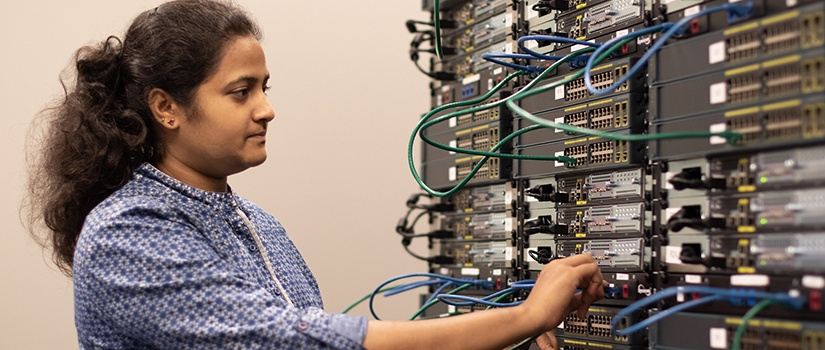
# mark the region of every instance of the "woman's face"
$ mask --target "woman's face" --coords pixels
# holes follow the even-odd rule
[[[227,45],[215,73],[197,87],[192,105],[185,110],[185,117],[180,120],[172,140],[165,145],[165,158],[173,157],[175,162],[208,177],[219,179],[263,163],[267,156],[265,146],[267,124],[274,119],[274,111],[267,99],[266,92],[269,75],[262,46],[253,36],[237,37]]]

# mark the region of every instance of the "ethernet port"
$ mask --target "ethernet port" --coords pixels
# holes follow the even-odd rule
[[[740,350],[757,350],[762,349],[763,342],[762,339],[761,334],[759,331],[752,328],[746,328],[745,332],[741,339],[740,344]],[[726,348],[731,348],[733,339],[736,332],[736,327],[728,327],[728,347]]]
[[[764,28],[763,32],[764,40],[764,52],[769,55],[798,49],[800,42],[800,34],[799,21],[795,19],[790,20],[774,24],[768,27]]]
[[[816,12],[804,16],[802,20],[802,47],[805,48],[816,47],[825,44],[825,29],[823,29],[823,12]]]
[[[728,131],[729,130],[743,135],[742,138],[736,140],[735,142],[740,145],[745,145],[755,143],[760,141],[763,129],[762,124],[761,115],[756,114],[752,115],[749,115],[726,121]]]
[[[626,317],[619,322],[617,329],[621,330],[627,328],[629,325],[629,319]],[[627,335],[623,335],[621,336],[615,335],[614,338],[615,341],[626,342],[628,342],[629,339]]]

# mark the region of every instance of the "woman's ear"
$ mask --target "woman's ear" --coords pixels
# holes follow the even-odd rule
[[[170,130],[175,129],[178,127],[180,121],[178,119],[183,115],[181,108],[174,100],[168,92],[158,88],[153,88],[148,95],[148,105],[153,114],[155,121],[165,128]]]

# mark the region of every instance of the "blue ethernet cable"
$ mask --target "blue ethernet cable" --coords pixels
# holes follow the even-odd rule
[[[665,23],[627,34],[636,37],[654,32],[666,31],[629,70],[626,74],[613,84],[606,88],[600,90],[595,88],[591,81],[591,71],[596,57],[619,41],[625,39],[627,36],[616,37],[606,42],[596,50],[587,62],[584,72],[584,81],[587,89],[591,94],[598,95],[608,93],[616,89],[629,80],[629,78],[637,74],[642,67],[647,64],[648,60],[674,35],[694,19],[713,12],[724,11],[733,12],[743,16],[748,10],[747,6],[729,3],[714,7],[704,9],[675,23]]]
[[[497,58],[524,59],[534,59],[536,58],[530,55],[518,54],[496,54],[484,53],[481,57],[487,61],[503,66],[515,69],[529,72],[535,74],[541,73],[544,70],[540,68],[528,65],[524,66],[499,60]]]
[[[678,312],[692,308],[700,305],[719,300],[724,300],[725,296],[715,295],[711,295],[698,299],[689,301],[672,307],[631,326],[624,329],[616,329],[615,331],[616,335],[624,335],[631,334],[646,328],[652,324],[657,322]]]
[[[584,45],[600,48],[601,44],[585,41],[573,39],[565,37],[545,35],[527,35],[519,38],[517,42],[519,49],[527,53],[535,58],[549,60],[558,60],[564,56],[550,56],[539,53],[527,48],[524,44],[525,41],[535,40],[548,41],[562,43],[568,43]]]
[[[452,282],[447,282],[439,280],[427,280],[423,281],[411,283],[384,293],[384,296],[387,297],[407,291],[413,289],[420,287],[425,286],[436,284],[446,283],[448,284]]]
[[[374,298],[381,288],[388,284],[401,279],[416,277],[428,277],[437,279],[446,282],[452,282],[458,284],[464,284],[471,283],[486,289],[490,289],[492,285],[491,282],[484,280],[466,280],[437,274],[427,273],[414,273],[398,276],[390,279],[382,283],[371,293],[369,301],[369,308],[372,315],[376,320],[380,320],[380,319],[375,312],[374,307]]]
[[[449,305],[460,306],[470,306],[476,304],[480,304],[493,307],[510,307],[518,305],[524,301],[519,301],[508,303],[501,303],[489,301],[484,299],[480,299],[462,295],[450,294],[441,294],[436,297],[441,301]],[[449,299],[459,300],[463,300],[466,302],[458,302],[452,301]]]
[[[729,289],[701,286],[678,286],[661,290],[655,294],[635,302],[626,307],[616,314],[611,322],[611,326],[615,331],[617,335],[626,335],[637,331],[654,322],[658,321],[679,311],[715,300],[725,300],[734,305],[753,305],[757,299],[770,299],[790,306],[795,309],[802,309],[805,297],[791,295],[783,293],[775,293],[761,292],[749,289]],[[622,330],[617,328],[620,321],[634,312],[662,300],[686,293],[708,294],[719,299],[710,300],[705,297],[672,307],[655,316],[655,321],[647,322],[644,326],[638,327],[633,326]]]
[[[435,299],[437,295],[439,295],[442,291],[448,287],[453,285],[453,282],[446,282],[436,290],[433,293],[424,304],[425,305],[429,304],[431,301]]]
[[[437,296],[439,300],[449,305],[458,306],[470,306],[476,304],[481,304],[494,307],[508,307],[520,304],[522,301],[507,303],[494,303],[490,301],[503,294],[520,290],[531,290],[534,286],[536,280],[522,280],[514,283],[508,288],[484,297],[482,298],[475,298],[466,296],[450,294],[441,294]],[[606,287],[604,289],[606,297],[622,292],[619,288]],[[582,290],[578,288],[575,292],[577,293]],[[460,301],[453,301],[455,300],[462,300]]]

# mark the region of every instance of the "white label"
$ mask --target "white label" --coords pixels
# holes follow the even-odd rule
[[[457,117],[454,116],[449,119],[449,127],[452,128],[457,126]]]
[[[727,338],[727,330],[724,328],[710,328],[710,347],[714,349],[726,349],[728,345]]]
[[[710,85],[709,90],[710,104],[716,104],[723,103],[727,102],[727,87],[726,82],[721,82]]]
[[[441,88],[442,92],[449,92],[450,88],[450,85],[446,85]]]
[[[769,276],[765,275],[747,274],[743,274],[739,275],[732,275],[730,278],[730,284],[734,286],[748,286],[757,287],[768,286],[770,282]]]
[[[505,248],[505,260],[509,260],[513,259],[513,252],[514,248],[512,247],[509,247]]]
[[[505,53],[508,54],[512,54],[514,50],[513,49],[513,44],[512,42],[505,44]]]
[[[786,0],[786,6],[789,7],[793,7],[797,5],[798,3],[798,1],[796,0]]]
[[[538,48],[538,41],[534,40],[530,40],[524,45],[529,49],[534,50],[537,48]]]
[[[699,275],[690,275],[690,274],[685,276],[685,282],[693,284],[701,284],[702,282],[702,277]]]
[[[680,257],[682,248],[679,246],[666,246],[665,257],[665,262],[669,264],[682,264]]]
[[[556,157],[560,157],[564,156],[564,151],[557,151],[559,152],[555,152],[554,156]],[[562,168],[565,164],[564,162],[560,161],[556,161],[555,163],[555,167],[559,167],[562,166]]]
[[[449,305],[448,303],[448,313],[451,314],[456,312],[456,306],[452,305]]]
[[[441,268],[440,271],[441,274],[444,275],[448,275],[449,273],[449,269],[445,268]]]
[[[572,46],[571,47],[571,53],[577,51],[584,49],[588,47],[588,45],[580,44],[576,44]]]
[[[709,131],[713,133],[718,133],[726,131],[727,128],[726,123],[716,123],[718,124],[713,124],[709,126]],[[720,144],[724,144],[728,141],[724,137],[718,136],[711,136],[709,140],[710,144],[715,145]]]
[[[555,123],[563,124],[564,122],[564,117],[558,117],[555,119]],[[563,132],[563,130],[558,128],[555,128],[555,133],[559,133]]]
[[[615,36],[616,38],[625,36],[625,35],[629,34],[629,29],[623,29],[625,30],[620,30],[616,32]]]
[[[465,85],[467,85],[476,82],[480,80],[480,75],[478,74],[474,74],[474,75],[467,77],[462,80],[462,84]]]
[[[686,17],[699,13],[700,9],[700,6],[698,5],[691,7],[684,10],[684,16]]]
[[[513,22],[513,15],[512,13],[508,13],[505,17],[505,26],[509,28],[510,27],[512,26]]]
[[[679,207],[676,207],[672,208],[667,208],[665,211],[665,222],[670,221],[668,220],[682,208]]]
[[[677,302],[681,303],[685,301],[685,296],[682,287],[678,287],[677,290],[677,297],[676,295]]]
[[[494,85],[493,84],[493,79],[491,78],[489,78],[487,84],[487,89],[488,91],[493,89]]]
[[[452,140],[449,142],[449,146],[455,148],[457,147],[457,142],[456,140]],[[449,151],[449,154],[455,154],[457,153],[453,151]]]
[[[505,191],[505,204],[508,204],[512,202],[513,200],[513,195],[512,191]]]
[[[507,231],[509,232],[513,230],[512,223],[512,218],[506,218],[504,223],[505,225],[505,231]]]
[[[456,167],[450,167],[448,170],[448,180],[451,181],[456,181],[457,177],[457,171]]]
[[[493,275],[498,276],[502,275],[502,270],[500,269],[494,269],[492,272]]]
[[[441,106],[443,103],[443,98],[440,94],[436,96],[436,105]]]
[[[564,98],[565,96],[565,87],[562,83],[561,85],[556,86],[554,92],[555,90],[555,100],[559,100]]]
[[[532,1],[529,1],[524,4],[526,4],[525,8],[527,9],[527,18],[528,20],[539,16],[539,12],[532,9],[532,5],[536,4]]]
[[[480,274],[480,270],[477,268],[462,268],[461,270],[461,274],[467,276],[477,276]]]
[[[670,181],[665,181],[665,189],[669,190],[673,189],[673,185],[670,182]],[[666,172],[665,174],[665,178],[668,180],[669,180],[675,175],[671,172]]]
[[[813,289],[821,289],[825,288],[825,277],[822,276],[806,275],[802,277],[802,286],[806,288]]]
[[[616,280],[620,280],[625,281],[629,280],[629,275],[627,274],[617,273],[615,276]]]
[[[708,46],[708,54],[709,64],[714,64],[725,61],[726,49],[725,41],[719,41]]]
[[[494,69],[493,74],[496,75],[501,74],[503,72],[503,68],[499,67],[499,68]]]

